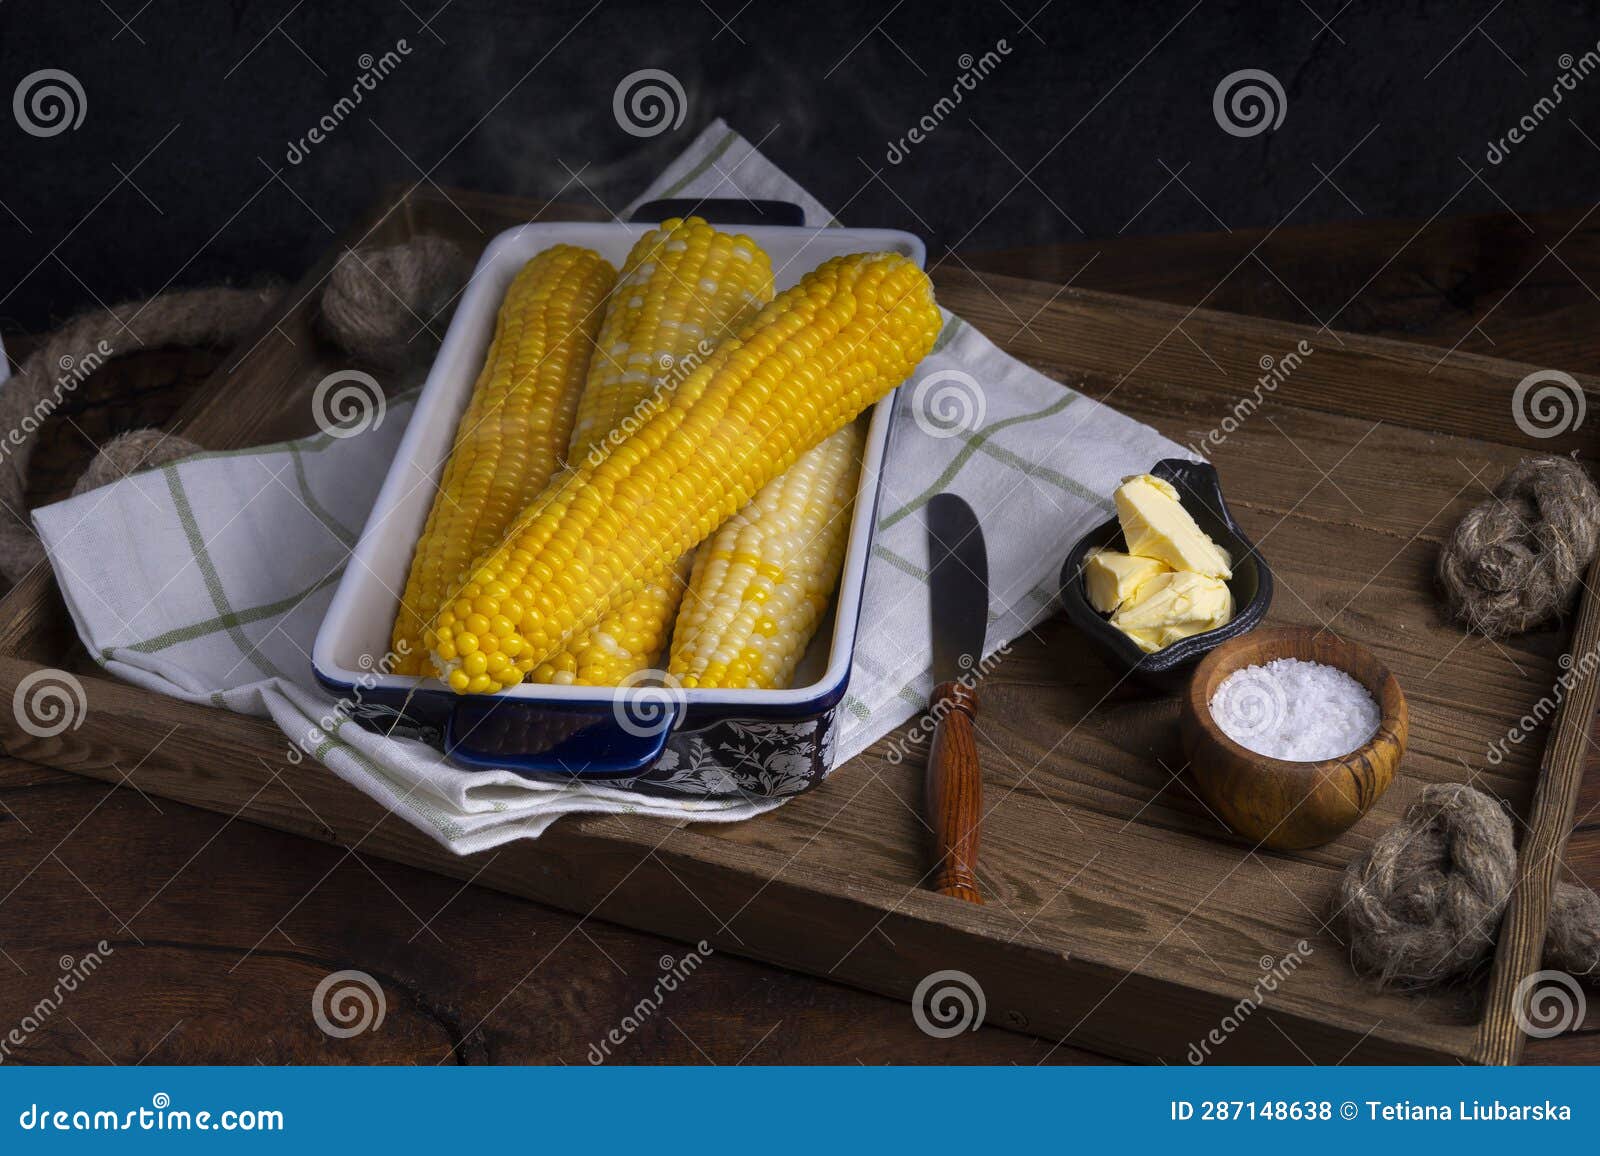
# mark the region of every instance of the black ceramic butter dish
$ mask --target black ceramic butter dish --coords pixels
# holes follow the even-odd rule
[[[1250,631],[1264,619],[1272,599],[1273,583],[1269,566],[1242,531],[1225,504],[1217,471],[1207,463],[1169,458],[1157,463],[1149,473],[1172,484],[1179,492],[1182,506],[1193,516],[1199,527],[1230,554],[1233,576],[1227,583],[1235,599],[1235,616],[1224,626],[1183,639],[1153,653],[1146,653],[1095,609],[1088,600],[1083,573],[1088,554],[1099,548],[1126,549],[1120,525],[1115,516],[1086,534],[1067,555],[1061,575],[1061,600],[1068,618],[1116,673],[1163,691],[1182,688],[1201,659],[1219,643]]]

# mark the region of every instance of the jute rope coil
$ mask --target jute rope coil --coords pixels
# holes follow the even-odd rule
[[[110,484],[138,470],[158,467],[200,452],[203,447],[182,437],[148,427],[123,433],[98,449],[96,456],[74,485],[72,496]]]
[[[1437,576],[1452,616],[1469,628],[1494,638],[1522,632],[1555,618],[1567,608],[1600,544],[1600,492],[1582,464],[1568,457],[1544,456],[1521,461],[1496,488],[1493,497],[1470,510],[1460,521],[1438,558]]]
[[[1345,938],[1354,969],[1385,987],[1421,988],[1466,975],[1489,961],[1519,868],[1510,817],[1494,798],[1465,784],[1433,784],[1427,787],[1403,820],[1382,834],[1368,854],[1349,863],[1334,900],[1334,922]],[[1561,881],[1553,894],[1544,953],[1545,966],[1582,976],[1600,976],[1600,898],[1588,888]]]
[[[276,289],[207,288],[172,292],[80,315],[56,331],[34,351],[0,393],[0,575],[14,583],[43,561],[43,551],[29,524],[26,508],[27,471],[40,427],[89,374],[120,355],[142,349],[231,345],[247,333],[278,294]],[[347,355],[374,365],[396,366],[424,359],[433,347],[432,335],[470,272],[470,263],[453,243],[426,234],[401,245],[346,253],[330,274],[320,302],[317,328]],[[74,495],[116,480],[137,469],[158,466],[199,451],[202,446],[159,430],[139,429],[121,435],[103,447],[73,489]]]
[[[346,252],[334,266],[321,299],[319,313],[320,328],[336,345],[361,360],[380,366],[401,366],[432,349],[434,331],[441,329],[452,301],[471,273],[470,263],[456,244],[435,236],[421,235],[406,243],[379,249]]]
[[[132,302],[80,315],[50,335],[24,362],[19,373],[0,390],[0,446],[6,453],[0,473],[0,500],[6,512],[0,519],[0,573],[14,583],[43,560],[43,550],[27,521],[25,494],[28,469],[38,432],[47,419],[93,370],[122,354],[141,348],[224,345],[237,340],[261,313],[272,297],[267,290],[216,288],[167,293],[145,302]]]

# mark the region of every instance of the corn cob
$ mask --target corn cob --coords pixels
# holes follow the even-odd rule
[[[545,661],[723,522],[768,482],[906,378],[936,340],[941,321],[927,276],[903,255],[875,252],[831,259],[772,302],[735,338],[729,339],[673,391],[645,402],[642,423],[607,455],[557,479],[514,521],[501,543],[474,564],[424,636],[438,672],[457,692],[482,693],[517,684],[523,676],[515,660]]]
[[[793,467],[765,486],[752,501],[719,528],[696,552],[685,607],[675,626],[669,671],[686,688],[776,689],[788,685],[838,582],[851,522],[850,515],[865,439],[861,421],[846,426],[800,458]]]
[[[500,538],[509,523],[542,490],[561,464],[606,301],[617,274],[611,265],[591,250],[561,244],[535,255],[515,277],[499,310],[494,338],[462,419],[413,560],[391,638],[397,673],[421,675],[430,669],[422,644],[423,627],[436,615],[444,596],[457,586],[466,567]]]
[[[573,461],[583,453],[597,459],[636,423],[641,401],[675,387],[727,337],[737,333],[774,295],[769,257],[747,236],[722,233],[699,218],[671,219],[641,237],[630,251],[604,319],[572,433]]]
[[[739,331],[773,295],[769,257],[747,236],[721,233],[699,218],[669,220],[640,238],[628,256],[609,305],[579,407],[568,455],[570,461],[598,460],[638,423],[641,404],[673,389],[728,336]],[[653,575],[640,590],[558,654],[536,666],[526,657],[517,660],[523,673],[534,682],[618,686],[627,675],[655,664],[677,610],[688,574],[687,557]]]

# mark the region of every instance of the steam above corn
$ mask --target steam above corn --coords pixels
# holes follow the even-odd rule
[[[423,658],[402,673],[435,674],[460,693],[491,693],[527,680],[610,686],[660,662],[671,636],[669,671],[686,686],[774,688],[787,685],[829,602],[841,568],[863,439],[855,417],[907,378],[937,337],[941,322],[927,277],[911,260],[886,252],[831,259],[773,300],[770,261],[748,237],[727,235],[693,218],[669,221],[639,240],[617,280],[598,254],[562,245],[538,255],[514,281],[413,563],[394,633]],[[548,463],[553,447],[565,447],[564,470]]]

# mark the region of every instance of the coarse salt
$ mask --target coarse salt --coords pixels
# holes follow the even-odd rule
[[[1343,670],[1317,662],[1289,658],[1241,668],[1222,681],[1208,705],[1213,718],[1228,737],[1255,753],[1290,761],[1312,761],[1340,757],[1364,745],[1376,732],[1382,720],[1377,702],[1363,685]]]

